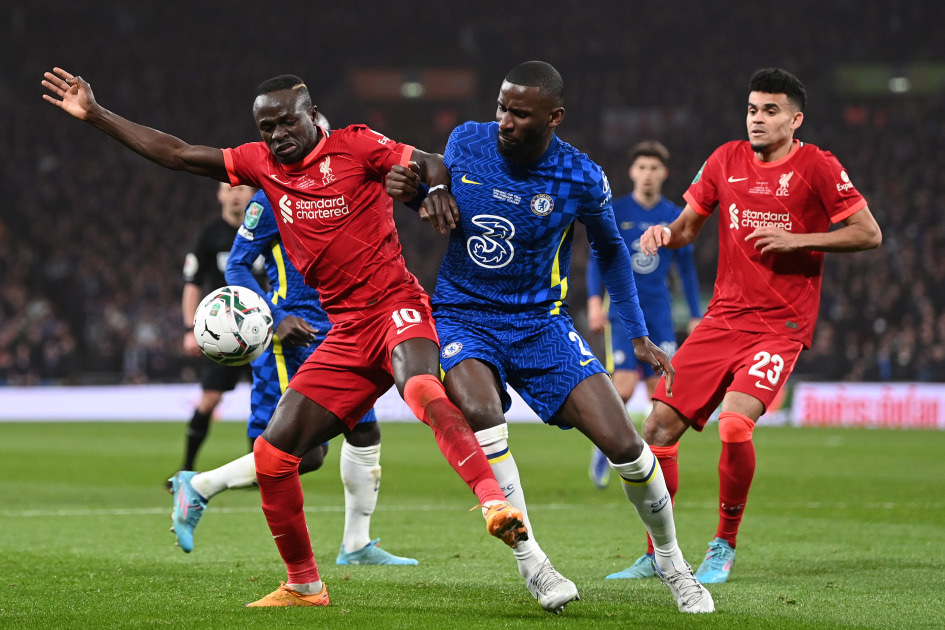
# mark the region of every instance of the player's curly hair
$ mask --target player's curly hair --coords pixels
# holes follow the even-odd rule
[[[658,159],[664,166],[668,166],[670,154],[666,146],[657,141],[648,140],[642,141],[632,147],[629,152],[629,164],[633,164],[638,157],[652,157]]]
[[[284,74],[266,80],[258,85],[255,96],[267,94],[277,91],[286,90],[298,90],[302,105],[307,108],[312,106],[312,102],[310,94],[306,85],[300,77],[290,74]]]
[[[552,97],[556,102],[556,106],[562,106],[564,101],[564,91],[563,80],[559,72],[552,65],[542,61],[526,61],[513,68],[506,76],[504,80],[512,84],[528,87],[538,87],[543,93]]]
[[[794,74],[779,68],[765,68],[757,71],[751,76],[748,90],[773,94],[785,94],[798,111],[803,111],[807,102],[807,95],[806,90],[801,81]]]

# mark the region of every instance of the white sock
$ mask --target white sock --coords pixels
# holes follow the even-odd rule
[[[635,508],[654,544],[655,558],[661,568],[669,568],[671,563],[675,563],[678,567],[682,567],[683,558],[677,544],[672,503],[665,481],[657,460],[646,443],[638,460],[622,464],[611,463],[611,467],[620,475],[624,492]]]
[[[380,456],[380,444],[367,447],[357,447],[350,445],[347,441],[343,441],[341,446],[340,465],[341,478],[344,485],[345,505],[345,521],[342,545],[347,552],[356,551],[366,546],[370,541],[370,521],[378,500],[378,491],[381,477]]]
[[[191,483],[195,490],[203,497],[208,500],[221,491],[232,488],[247,487],[256,481],[256,473],[253,452],[210,471],[198,473],[192,477]]]
[[[293,590],[302,594],[309,595],[317,594],[322,590],[323,586],[322,581],[319,580],[315,582],[304,584],[286,584],[286,586]]]
[[[538,544],[528,517],[526,504],[518,470],[507,444],[508,432],[507,424],[503,424],[474,433],[483,451],[489,460],[493,472],[509,503],[521,511],[528,531],[528,540],[520,543],[512,550],[522,576],[527,579],[538,570],[547,557]]]

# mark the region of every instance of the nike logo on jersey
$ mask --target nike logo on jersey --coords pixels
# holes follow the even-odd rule
[[[589,364],[591,362],[597,359],[593,358],[589,358],[591,359],[584,360],[580,362],[581,367],[582,366],[585,366]]]
[[[735,178],[731,176],[728,177],[728,182],[731,183],[735,183],[747,180],[749,178],[745,177],[739,178]]]
[[[755,386],[764,389],[768,391],[773,391],[773,388],[770,387],[763,384],[759,381],[755,383]]]
[[[275,175],[273,174],[269,174],[270,178],[280,184],[285,185],[291,185],[291,182],[287,181],[284,181],[280,179]]]
[[[461,467],[474,456],[475,453],[472,453],[462,460],[458,462],[458,467]]]
[[[403,327],[396,330],[396,334],[398,335],[419,324],[412,324]]]
[[[464,183],[476,185],[484,185],[480,182],[477,182],[470,179],[468,177],[465,173],[461,178],[461,182]]]

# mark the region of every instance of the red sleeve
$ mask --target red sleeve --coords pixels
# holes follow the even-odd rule
[[[710,216],[718,203],[718,187],[716,183],[720,169],[720,161],[718,157],[719,149],[717,149],[708,159],[698,173],[692,183],[683,196],[690,207],[699,214],[705,216]]]
[[[414,150],[413,146],[396,142],[363,125],[357,125],[348,128],[351,132],[351,146],[370,168],[380,177],[385,177],[395,163],[406,166],[412,156]]]
[[[263,170],[261,166],[266,160],[270,154],[268,148],[260,142],[241,145],[234,148],[223,149],[225,165],[232,186],[243,185],[249,185],[260,188],[258,173]]]
[[[819,163],[815,172],[816,176],[814,180],[816,191],[820,197],[832,223],[840,222],[867,206],[867,202],[852,183],[846,171],[834,155],[826,151],[821,151]]]

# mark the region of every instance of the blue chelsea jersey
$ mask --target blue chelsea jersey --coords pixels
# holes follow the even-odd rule
[[[274,212],[264,193],[260,191],[255,194],[246,210],[245,219],[235,238],[226,269],[227,283],[242,285],[262,293],[262,289],[248,271],[255,259],[262,254],[264,258],[270,289],[265,295],[271,307],[275,329],[288,314],[302,318],[319,331],[327,331],[332,326],[320,303],[317,291],[304,283],[304,278],[291,263],[281,240]]]
[[[612,296],[634,337],[646,334],[629,267],[629,254],[614,222],[609,183],[601,168],[583,153],[554,136],[546,153],[534,164],[520,165],[506,160],[497,150],[498,123],[467,122],[453,130],[443,156],[451,178],[451,190],[459,206],[460,221],[451,235],[432,301],[437,308],[477,309],[492,312],[540,313],[557,314],[566,309],[574,220],[579,220],[585,225]]]
[[[613,208],[617,226],[629,249],[634,276],[641,306],[647,314],[665,313],[668,318],[671,306],[668,279],[672,265],[676,266],[681,281],[692,318],[701,317],[700,297],[692,244],[674,250],[662,248],[654,255],[645,255],[640,246],[641,235],[652,225],[668,226],[681,214],[682,209],[664,197],[652,208],[644,208],[634,199],[632,193],[613,200]],[[602,280],[595,260],[591,258],[588,263],[586,278],[588,296],[600,296],[602,292]],[[616,318],[615,313],[611,313],[611,318]]]

